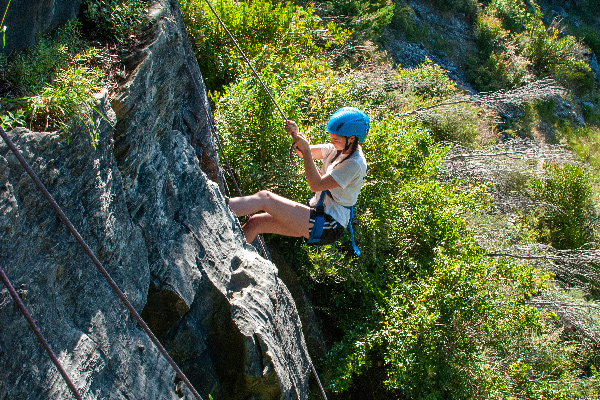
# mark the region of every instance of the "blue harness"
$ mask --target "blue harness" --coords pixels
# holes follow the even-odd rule
[[[315,207],[315,218],[314,225],[307,243],[311,244],[315,244],[319,242],[321,238],[323,232],[324,224],[324,214],[325,216],[323,200],[326,194],[331,197],[332,196],[329,190],[324,190],[326,191],[322,191],[319,199]],[[351,221],[353,217],[353,206],[343,206],[350,211],[350,217],[348,225],[351,237],[353,249],[356,256],[360,256],[361,252],[358,248],[355,243],[354,235],[352,226]]]

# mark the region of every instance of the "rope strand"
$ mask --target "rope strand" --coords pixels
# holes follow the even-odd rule
[[[266,85],[260,77],[243,51],[232,34],[230,32],[222,20],[216,12],[209,1],[205,0],[208,6],[218,20],[221,25],[236,47],[252,71],[255,76],[259,81],[279,111],[284,120],[288,120],[286,116],[282,110]]]

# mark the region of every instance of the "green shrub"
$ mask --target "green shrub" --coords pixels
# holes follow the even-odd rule
[[[494,4],[490,3],[487,8],[490,13],[484,12],[479,14],[475,23],[474,31],[479,51],[478,56],[473,56],[468,60],[467,77],[479,91],[495,91],[503,89],[512,89],[521,85],[529,75],[530,61],[525,57],[520,55],[513,34],[501,18],[505,13],[499,12],[496,7],[500,7],[500,3]],[[523,24],[530,19],[523,17]],[[505,8],[509,3],[503,4]]]
[[[15,92],[23,96],[18,98],[5,98],[0,102],[3,126],[8,129],[15,126],[26,125],[31,129],[44,130],[53,130],[60,129],[68,134],[72,121],[89,127],[92,141],[95,147],[95,130],[91,123],[95,102],[95,94],[100,91],[102,74],[100,70],[89,66],[98,51],[89,47],[81,38],[79,21],[72,21],[59,29],[54,35],[40,35],[36,45],[17,54],[10,58],[5,68]]]
[[[437,142],[457,142],[467,146],[473,145],[477,139],[482,122],[489,118],[486,114],[485,110],[480,107],[469,104],[461,104],[451,107],[447,107],[437,111],[435,110],[420,117],[420,121],[430,130],[433,138]]]
[[[530,22],[537,18],[539,19],[541,15],[539,8],[535,3],[522,0],[491,0],[484,10],[489,16],[497,18],[501,20],[504,28],[512,32],[517,33],[524,31]]]
[[[306,9],[289,3],[276,4],[267,0],[248,2],[240,2],[232,0],[222,0],[215,9],[225,24],[255,68],[259,71],[271,64],[277,71],[286,72],[294,65],[317,55],[324,49],[333,47],[347,39],[348,33],[331,23],[324,28],[311,7]],[[210,90],[221,90],[223,86],[234,81],[245,68],[238,50],[203,0],[181,0],[180,4],[185,23],[208,88]]]
[[[522,85],[529,75],[527,71],[528,61],[514,54],[492,52],[480,65],[476,65],[481,61],[477,60],[469,62],[477,67],[468,70],[467,73],[469,79],[476,87],[480,91],[488,92],[489,91],[496,91],[504,89],[513,89]]]
[[[41,127],[45,130],[58,128],[66,132],[70,130],[69,125],[74,117],[78,118],[78,122],[86,123],[90,121],[96,103],[94,96],[101,88],[100,80],[102,75],[100,71],[83,66],[74,65],[66,69],[59,70],[52,85],[48,84],[40,90],[38,94],[27,98],[27,104],[26,108],[29,112],[29,118],[33,127]],[[92,137],[95,146],[95,136]]]
[[[149,4],[149,0],[84,0],[84,13],[85,17],[94,22],[101,32],[105,37],[120,43],[127,43],[131,41],[131,37],[138,33],[147,23],[147,15]]]
[[[522,36],[524,43],[524,54],[531,60],[534,72],[538,76],[546,76],[551,75],[555,77],[561,82],[570,86],[574,89],[588,91],[593,88],[594,82],[593,76],[590,68],[584,60],[584,49],[573,36],[559,37],[559,32],[556,27],[552,27],[547,30],[541,21],[537,21],[531,24]]]
[[[327,0],[319,3],[319,14],[324,17],[333,19],[345,28],[353,32],[354,37],[360,37],[364,39],[373,38],[379,34],[381,30],[391,22],[394,12],[395,7],[394,3],[387,0]],[[303,3],[310,3],[304,0]]]
[[[38,35],[35,46],[24,50],[12,56],[6,66],[6,75],[19,95],[26,96],[39,92],[46,84],[51,83],[59,70],[67,68],[71,62],[75,62],[80,64],[88,62],[96,55],[96,51],[90,47],[82,38],[80,29],[81,25],[78,21],[72,20],[59,29],[52,35],[48,34]]]
[[[489,15],[485,13],[479,14],[474,27],[474,32],[479,50],[483,53],[481,57],[486,57],[494,52],[499,53],[505,52],[510,43],[510,32],[502,27],[502,21],[498,18]]]
[[[578,165],[565,164],[564,166],[551,165],[547,168],[548,176],[544,178],[532,180],[531,185],[534,199],[545,202],[536,213],[530,223],[535,230],[538,242],[548,244],[559,249],[566,249],[577,248],[588,242],[596,240],[592,224],[595,214],[593,199],[592,179],[588,172],[582,167]]]
[[[398,68],[396,75],[396,79],[404,92],[412,92],[426,99],[445,98],[459,93],[456,83],[449,78],[445,70],[427,58],[426,60],[417,67],[406,69]]]

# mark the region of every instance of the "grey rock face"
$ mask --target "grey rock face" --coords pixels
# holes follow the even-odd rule
[[[14,50],[34,45],[37,32],[46,32],[71,19],[77,17],[81,4],[81,0],[28,0],[26,1],[14,1],[10,2],[10,6],[6,8],[8,1],[4,1],[0,2],[0,11],[3,16],[6,9],[6,16],[4,20],[4,24],[7,28],[6,33],[6,44],[4,48],[0,50],[7,53]]]
[[[112,99],[103,98],[100,108],[112,123],[99,119],[99,145],[94,151],[85,128],[75,129],[68,141],[56,134],[16,129],[8,133],[92,249],[204,398],[210,394],[216,399],[307,399],[310,367],[298,314],[290,293],[277,275],[277,269],[244,242],[237,219],[225,204],[220,188],[219,164],[209,127],[208,103],[198,67],[193,58],[175,1],[155,9],[156,23],[139,50],[124,61],[131,67],[127,82]],[[25,303],[85,399],[167,399],[192,398],[167,364],[45,202],[3,142],[0,146],[0,262],[14,285],[27,292]],[[30,399],[71,398],[67,387],[37,342],[21,314],[15,310],[6,289],[0,289],[0,399]]]

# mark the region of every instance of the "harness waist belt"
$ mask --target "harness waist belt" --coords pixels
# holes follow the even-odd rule
[[[329,196],[333,199],[330,190],[322,191],[319,199],[315,207],[315,221],[309,238],[306,242],[312,244],[318,243],[321,239],[323,233],[324,223],[324,204],[323,204],[325,195]],[[355,255],[358,256],[362,253],[361,252],[356,245],[355,242],[354,234],[351,222],[353,217],[353,206],[343,206],[350,211],[350,216],[348,226],[350,233],[353,247]]]

